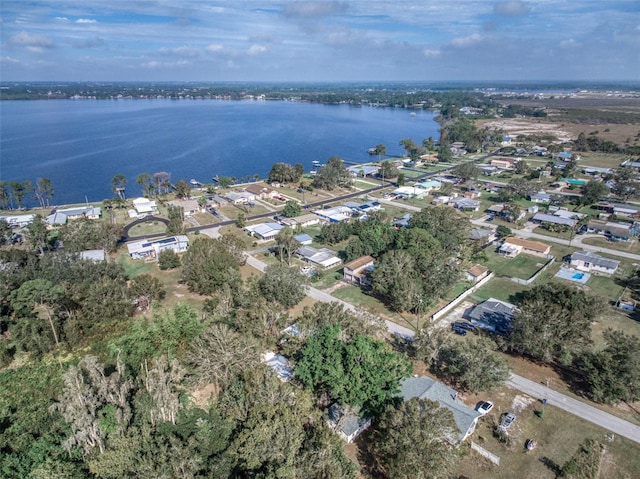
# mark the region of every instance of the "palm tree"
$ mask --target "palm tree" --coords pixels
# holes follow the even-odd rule
[[[127,178],[122,174],[117,174],[112,178],[111,183],[112,191],[119,197],[124,200],[125,198],[125,187],[127,183]]]

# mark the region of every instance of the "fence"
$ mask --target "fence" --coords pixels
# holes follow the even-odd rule
[[[511,277],[508,278],[509,280],[518,284],[528,285],[535,281],[539,276],[543,272],[555,261],[555,257],[551,255],[549,261],[543,266],[532,276],[529,279],[525,280],[519,278]]]
[[[449,303],[442,308],[431,316],[431,322],[439,319],[443,316],[448,313],[453,309],[468,296],[487,283],[490,279],[494,277],[494,273],[492,272],[473,286],[459,295]]]
[[[498,465],[500,464],[500,457],[499,457],[483,448],[477,444],[473,442],[471,442],[471,448],[495,464]]]

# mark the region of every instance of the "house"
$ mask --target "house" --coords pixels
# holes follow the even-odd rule
[[[499,254],[512,258],[515,257],[522,252],[528,254],[545,257],[549,255],[551,247],[542,242],[534,241],[513,237],[510,237],[505,239],[499,249]]]
[[[497,174],[501,171],[499,167],[483,164],[479,165],[478,164],[478,168],[482,171],[482,173],[487,176],[492,176]]]
[[[360,203],[349,201],[350,202],[345,202],[344,206],[351,208],[354,212],[361,213],[368,213],[372,211],[377,211],[381,209],[381,203],[376,200],[372,200],[364,203]]]
[[[311,246],[302,246],[296,250],[296,255],[302,260],[320,267],[326,269],[334,267],[342,263],[341,258],[338,258],[332,250],[325,248],[318,249]]]
[[[86,206],[84,207],[78,207],[54,210],[46,219],[46,223],[51,226],[54,226],[66,224],[67,221],[81,218],[96,219],[100,218],[101,214],[101,207]]]
[[[555,224],[569,227],[573,228],[577,224],[577,220],[549,214],[545,213],[536,213],[531,219],[532,222],[540,224]]]
[[[227,193],[224,197],[226,200],[235,205],[243,204],[247,204],[256,200],[255,195],[249,192],[245,191],[237,192],[233,191]]]
[[[529,196],[529,201],[536,203],[550,203],[551,199],[551,195],[542,190],[538,192],[530,195]]]
[[[426,180],[428,181],[423,181],[419,183],[415,183],[415,187],[423,189],[427,191],[439,190],[442,186],[442,183],[436,180]]]
[[[271,199],[278,195],[278,192],[272,189],[260,184],[251,184],[245,188],[245,192],[252,194],[255,198],[264,199]]]
[[[143,216],[149,214],[153,214],[158,212],[157,204],[154,200],[150,200],[146,198],[137,198],[132,201],[135,212],[134,216]]]
[[[106,254],[104,249],[96,249],[92,250],[85,250],[80,252],[79,255],[80,259],[95,262],[103,262],[106,258]]]
[[[455,208],[462,211],[479,211],[480,201],[478,200],[472,199],[465,197],[459,198],[452,199],[449,203]]]
[[[312,244],[313,240],[313,239],[310,235],[303,233],[299,234],[294,235],[294,239],[299,243],[302,245],[308,245]]]
[[[412,217],[412,213],[406,213],[400,218],[398,218],[394,219],[393,223],[392,223],[394,227],[398,228],[407,227],[409,226],[409,222]]]
[[[479,228],[475,228],[470,231],[469,238],[470,240],[479,242],[483,246],[491,243],[497,239],[497,235],[495,231],[487,229]]]
[[[281,381],[286,382],[293,378],[294,374],[294,370],[287,358],[279,354],[276,354],[270,351],[266,351],[261,356],[261,362],[275,371],[276,374]]]
[[[455,423],[460,432],[457,437],[447,438],[453,443],[462,442],[474,432],[479,418],[481,414],[465,404],[459,399],[456,391],[441,383],[425,376],[414,376],[403,380],[400,386],[400,391],[399,395],[406,401],[414,398],[425,399],[438,402],[440,406],[448,409],[452,412]]]
[[[355,177],[372,177],[377,175],[381,167],[370,165],[355,165],[347,168],[348,171]]]
[[[484,266],[479,264],[475,264],[465,272],[466,278],[474,283],[476,283],[481,280],[485,278],[489,274],[490,270]]]
[[[348,409],[337,403],[335,403],[329,407],[327,414],[327,422],[329,426],[333,430],[347,443],[351,443],[365,430],[371,425],[372,417],[363,418],[358,415],[348,411]]]
[[[514,169],[515,165],[518,161],[518,159],[510,158],[492,158],[488,165],[498,168],[503,169]]]
[[[571,255],[570,264],[578,270],[593,273],[598,273],[611,274],[615,273],[620,263],[619,261],[602,257],[590,251],[582,251],[580,252],[575,252]]]
[[[353,211],[351,208],[344,206],[340,206],[321,210],[316,210],[312,212],[322,219],[331,223],[338,223],[344,221],[350,220],[352,217]]]
[[[402,186],[392,191],[392,194],[396,196],[401,196],[409,198],[414,197],[418,198],[418,199],[422,198],[427,194],[427,190],[413,186]]]
[[[613,170],[611,168],[591,167],[586,167],[582,169],[582,173],[593,176],[608,175],[613,173]]]
[[[356,259],[344,265],[343,274],[343,280],[348,283],[360,286],[360,285],[369,284],[370,281],[368,275],[373,268],[374,262],[374,258],[368,255]]]
[[[184,235],[178,235],[155,240],[145,240],[128,243],[127,248],[130,256],[134,259],[153,258],[157,258],[162,251],[167,250],[171,250],[177,253],[182,252],[187,250],[189,243],[188,237]]]
[[[247,226],[243,229],[252,236],[256,236],[263,240],[268,240],[273,239],[277,235],[280,230],[284,229],[284,226],[278,223],[271,222],[262,223],[260,224]]]
[[[316,214],[310,213],[308,214],[302,215],[290,218],[282,218],[279,220],[281,224],[292,228],[301,227],[305,227],[314,225],[320,223],[320,218]]]
[[[496,204],[489,207],[486,211],[490,214],[508,221],[512,220],[512,215],[505,209],[505,204]],[[525,211],[521,211],[515,221],[519,221],[521,219],[526,215]]]
[[[501,301],[494,298],[490,298],[485,301],[475,306],[467,316],[471,323],[480,328],[491,332],[506,333],[510,330],[510,325],[516,312],[518,311],[517,307],[513,304]]]
[[[4,216],[0,218],[0,220],[6,221],[9,227],[13,228],[17,227],[21,228],[26,226],[30,224],[36,216],[33,214],[25,214],[27,215]]]
[[[197,200],[189,199],[182,199],[178,200],[169,201],[168,204],[175,207],[179,207],[183,208],[184,216],[192,216],[200,211],[200,206]]]

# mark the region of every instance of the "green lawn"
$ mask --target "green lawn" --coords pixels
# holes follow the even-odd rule
[[[521,285],[506,279],[498,278],[493,278],[492,280],[472,294],[470,298],[479,303],[490,298],[493,298],[512,303],[515,302],[514,296],[521,292],[529,289],[528,286]]]
[[[517,257],[510,259],[502,256],[492,251],[487,253],[489,261],[485,265],[498,276],[503,276],[514,277],[522,279],[527,279],[534,275],[547,261],[545,258],[521,253]]]

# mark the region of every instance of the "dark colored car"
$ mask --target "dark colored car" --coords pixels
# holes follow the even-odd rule
[[[452,327],[452,331],[457,334],[464,336],[467,334],[467,331],[464,329],[457,327]]]
[[[473,324],[466,322],[457,321],[457,322],[452,323],[452,327],[455,327],[468,330],[469,331],[474,331],[477,329],[476,328]]]

